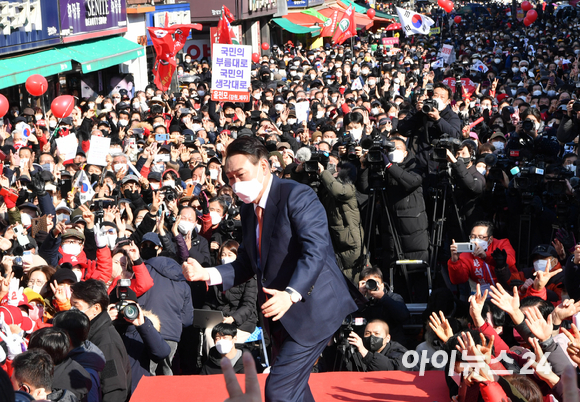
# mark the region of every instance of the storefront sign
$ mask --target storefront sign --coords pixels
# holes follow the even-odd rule
[[[145,17],[146,27],[165,27],[165,19],[167,15],[169,26],[180,24],[190,24],[192,23],[190,7],[190,3],[178,3],[176,4],[164,4],[156,5],[154,12],[148,12]],[[152,45],[151,39],[148,37],[147,43],[148,47]]]
[[[287,0],[287,4],[288,8],[301,8],[317,6],[323,4],[324,4],[324,0]]]
[[[196,39],[186,41],[183,50],[184,54],[189,54],[193,60],[209,59],[211,55],[211,45],[209,39],[202,40]]]
[[[59,0],[59,4],[61,28],[61,32],[64,42],[68,42],[87,39],[112,34],[127,32],[126,0]]]
[[[243,45],[213,44],[212,61],[211,99],[215,101],[249,102],[250,98],[251,62],[252,46]]]
[[[0,54],[53,45],[60,43],[60,29],[58,15],[55,11],[58,6],[57,0],[36,0],[30,1],[15,0],[11,1],[0,1]]]

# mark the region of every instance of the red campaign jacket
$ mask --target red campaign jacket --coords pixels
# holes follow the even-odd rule
[[[131,283],[130,289],[131,289],[135,292],[137,297],[139,297],[145,293],[154,286],[154,282],[148,270],[143,261],[142,263],[133,266],[134,277]],[[109,295],[114,290],[118,282],[119,278],[114,278],[111,284],[108,289]]]
[[[68,262],[74,266],[77,265],[81,267],[82,275],[81,280],[94,279],[100,280],[106,283],[109,281],[112,275],[112,260],[110,251],[108,247],[97,248],[97,260],[88,260],[84,251],[82,251],[78,256],[74,256],[66,254],[59,248],[60,255],[62,256],[59,261],[59,265],[63,263]]]
[[[448,262],[448,268],[450,280],[453,284],[462,284],[470,279],[477,283],[484,284],[491,284],[497,281],[495,273],[495,262],[491,255],[495,249],[502,249],[506,251],[507,255],[507,265],[512,273],[517,273],[515,252],[508,239],[494,239],[486,252],[486,256],[485,260],[475,256],[471,253],[461,253],[457,262],[453,262],[450,258]],[[489,268],[489,272],[485,265]],[[490,272],[492,276],[490,279]]]

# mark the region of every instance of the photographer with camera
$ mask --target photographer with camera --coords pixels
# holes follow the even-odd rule
[[[452,97],[452,92],[450,88],[442,83],[436,83],[433,87],[426,90],[426,95],[420,98],[416,105],[416,113],[407,115],[403,120],[399,120],[398,125],[398,131],[404,137],[409,138],[409,148],[415,155],[418,164],[422,169],[424,178],[431,176],[429,180],[423,183],[425,186],[435,182],[435,178],[433,175],[436,171],[438,166],[436,162],[432,161],[430,155],[433,149],[432,140],[440,138],[442,134],[447,134],[453,138],[461,138],[461,120],[457,114],[451,109],[450,104]]]
[[[110,303],[107,311],[126,348],[131,367],[132,384],[131,388],[133,392],[143,376],[151,376],[150,367],[151,361],[158,363],[167,358],[171,352],[170,346],[165,342],[160,333],[160,319],[153,313],[142,309],[138,301],[137,294],[130,288],[131,280],[123,279],[118,282],[114,292],[110,296]]]
[[[349,343],[357,348],[357,352],[362,359],[363,368],[365,372],[399,370],[409,370],[403,363],[403,355],[408,351],[405,347],[392,339],[389,330],[389,325],[380,319],[376,319],[371,321],[365,326],[363,339],[353,331],[348,338]],[[352,368],[347,362],[347,369]]]
[[[531,159],[539,148],[536,141],[543,128],[543,121],[539,110],[531,108],[527,108],[522,114],[522,119],[515,126],[515,131],[510,134],[509,139],[506,145],[506,154],[509,155],[516,153],[518,157]]]
[[[409,319],[410,315],[409,311],[401,295],[393,292],[391,287],[383,281],[383,274],[380,268],[376,267],[367,267],[362,270],[358,284],[358,288],[361,294],[365,297],[367,301],[353,316],[365,318],[367,322],[378,319],[386,322],[389,325],[391,337],[398,342],[404,344],[406,340],[403,329],[403,324]]]
[[[566,106],[566,112],[563,114],[558,127],[557,136],[559,142],[563,144],[574,141],[580,131],[580,101],[576,100],[570,100]]]

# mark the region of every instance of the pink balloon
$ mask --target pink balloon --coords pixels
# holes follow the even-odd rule
[[[63,95],[54,99],[51,104],[51,110],[54,115],[58,118],[64,118],[69,116],[72,112],[74,108],[75,104],[75,100],[73,96],[69,95]]]
[[[535,22],[538,16],[537,12],[533,9],[532,9],[527,12],[526,17],[528,19],[532,22],[531,23]]]
[[[0,118],[4,117],[8,111],[10,105],[8,100],[4,95],[0,94]]]
[[[252,60],[254,63],[258,63],[260,59],[260,55],[257,53],[253,53],[252,56]]]
[[[263,42],[261,46],[264,51],[265,51],[269,50],[270,46],[267,42]]]
[[[456,23],[458,24],[461,23],[462,19],[461,16],[458,16],[454,17],[455,24]]]
[[[374,19],[374,18],[376,14],[375,10],[371,8],[369,9],[368,9],[366,13],[367,15],[370,19]]]
[[[524,1],[523,3],[522,1],[521,7],[524,12],[526,12],[532,9],[533,8],[532,4],[528,1]]]
[[[29,93],[34,96],[41,96],[46,92],[48,88],[48,84],[46,78],[39,74],[33,74],[27,78],[25,85],[26,88]]]

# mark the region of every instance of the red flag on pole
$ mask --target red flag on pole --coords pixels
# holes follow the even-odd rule
[[[225,16],[230,24],[231,23],[235,20],[234,16],[229,9],[229,8],[224,5],[222,7],[222,15],[226,15]]]
[[[331,16],[326,21],[323,26],[323,28],[320,35],[322,37],[332,37],[336,29],[337,23],[338,14],[338,10],[335,10]]]
[[[177,24],[166,28],[156,27],[149,27],[148,31],[156,53],[156,58],[153,70],[155,78],[154,82],[160,90],[165,91],[169,88],[172,78],[177,66],[175,56],[183,47],[191,29],[202,30],[201,24]]]
[[[348,39],[356,35],[356,28],[354,16],[354,10],[352,6],[349,7],[342,16],[339,22],[336,30],[332,39],[333,42],[340,45],[341,44]]]
[[[217,43],[224,44],[233,44],[232,40],[235,36],[231,27],[230,22],[233,21],[233,16],[229,9],[225,6],[222,6],[222,14],[218,24],[217,31]]]

